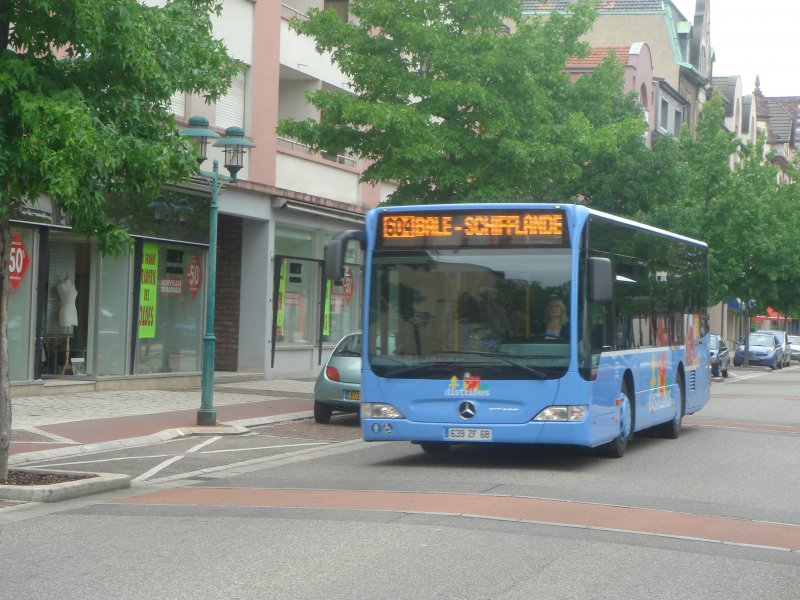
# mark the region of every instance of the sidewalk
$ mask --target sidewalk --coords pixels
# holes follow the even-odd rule
[[[259,380],[216,384],[213,401],[217,413],[217,426],[197,428],[196,422],[201,400],[200,389],[70,392],[69,387],[57,388],[52,395],[12,398],[12,429],[9,466],[17,466],[37,460],[81,454],[85,452],[145,444],[199,432],[212,432],[217,435],[227,433],[243,433],[243,427],[312,416],[314,380]]]

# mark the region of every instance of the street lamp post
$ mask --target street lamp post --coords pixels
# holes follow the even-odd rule
[[[209,184],[211,195],[209,221],[209,243],[207,273],[206,325],[203,340],[203,355],[201,389],[201,405],[197,414],[197,425],[216,425],[216,411],[213,401],[215,350],[214,317],[215,303],[217,247],[218,195],[224,183],[237,181],[237,175],[243,166],[245,148],[255,147],[254,143],[244,137],[244,131],[238,127],[227,127],[224,138],[208,128],[208,120],[202,117],[190,117],[188,128],[180,130],[180,135],[189,137],[195,142],[198,152],[198,173]],[[207,157],[207,147],[209,138],[218,138],[213,147],[224,148],[224,165],[231,175],[229,176],[219,173],[219,161],[214,159],[211,173],[200,168]]]

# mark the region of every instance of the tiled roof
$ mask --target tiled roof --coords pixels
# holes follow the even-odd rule
[[[765,98],[769,109],[769,132],[770,142],[781,144],[791,142],[795,121],[792,115],[783,107],[782,103],[770,98]]]
[[[783,97],[769,97],[768,100],[779,104],[791,115],[796,119],[800,119],[800,96],[787,96]]]
[[[733,116],[736,91],[738,80],[738,76],[721,76],[721,77],[712,77],[712,85],[714,92],[719,93],[723,100],[727,117]]]
[[[601,0],[598,9],[600,12],[653,11],[661,11],[664,9],[663,0]],[[546,11],[564,11],[577,0],[524,0],[522,3],[524,12]]]
[[[567,68],[580,69],[593,69],[599,66],[602,61],[611,53],[615,53],[622,64],[626,64],[628,59],[629,50],[629,46],[616,46],[612,47],[593,47],[588,55],[584,58],[578,58],[574,57],[569,59],[567,63]]]

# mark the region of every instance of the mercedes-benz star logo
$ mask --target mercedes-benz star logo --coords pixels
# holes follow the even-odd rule
[[[458,410],[459,414],[461,418],[467,420],[472,418],[476,415],[476,411],[475,407],[473,403],[468,401],[460,403]]]

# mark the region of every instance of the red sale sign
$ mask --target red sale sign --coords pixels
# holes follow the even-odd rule
[[[21,283],[30,265],[30,258],[21,236],[18,232],[13,234],[11,242],[9,270],[10,276],[10,283],[13,290],[16,291]]]
[[[343,290],[346,303],[349,304],[352,298],[353,293],[354,289],[354,282],[351,269],[348,267],[347,271],[343,279]]]
[[[202,269],[199,256],[197,254],[193,254],[190,259],[186,274],[189,289],[193,299],[196,298],[197,294],[200,289],[202,281]]]

